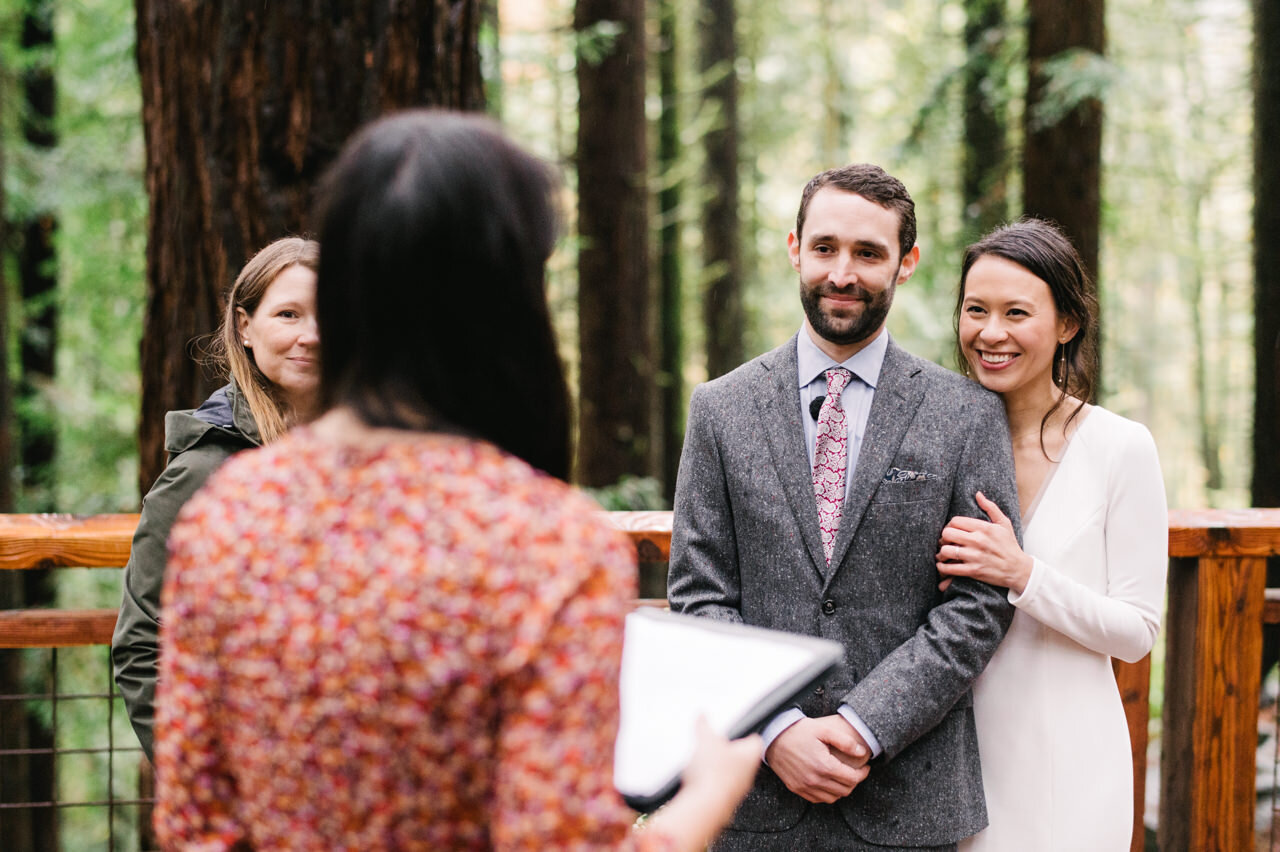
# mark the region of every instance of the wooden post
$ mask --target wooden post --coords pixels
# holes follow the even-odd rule
[[[1144,818],[1146,783],[1146,755],[1149,739],[1148,731],[1149,713],[1149,690],[1151,671],[1151,658],[1149,654],[1137,662],[1132,664],[1117,660],[1113,661],[1118,687],[1123,704],[1129,731],[1134,778],[1133,791],[1133,831],[1130,852],[1145,852],[1145,833]]]
[[[1265,589],[1265,559],[1257,556],[1207,557],[1171,559],[1165,682],[1164,725],[1161,762],[1162,786],[1159,827],[1160,848],[1229,852],[1252,849],[1256,739],[1261,651],[1261,622]]]

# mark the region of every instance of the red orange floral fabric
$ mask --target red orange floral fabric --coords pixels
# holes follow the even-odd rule
[[[156,744],[158,795],[155,827],[165,848],[469,850],[662,848],[663,837],[630,828],[634,817],[611,788],[623,616],[635,589],[634,553],[588,499],[487,444],[438,434],[394,439],[374,447],[337,445],[301,428],[268,447],[233,458],[185,508],[171,536],[165,593]]]

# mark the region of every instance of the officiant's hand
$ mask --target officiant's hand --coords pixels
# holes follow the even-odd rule
[[[765,756],[767,763],[790,790],[808,801],[819,803],[831,803],[848,795],[869,773],[870,750],[855,729],[840,715],[801,719],[774,738]]]

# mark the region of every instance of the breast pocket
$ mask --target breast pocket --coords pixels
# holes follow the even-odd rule
[[[873,494],[872,502],[881,504],[920,502],[950,499],[950,489],[948,483],[941,479],[918,479],[906,481],[883,480]]]

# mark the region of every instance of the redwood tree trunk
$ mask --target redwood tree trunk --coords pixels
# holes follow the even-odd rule
[[[580,369],[578,482],[592,487],[613,484],[624,474],[645,475],[652,473],[653,361],[649,273],[646,162],[644,0],[577,0],[573,25],[583,43],[598,42],[601,56],[580,49],[577,64],[580,109],[577,142],[579,256],[578,260]],[[601,38],[612,23],[621,26],[616,38]]]
[[[659,240],[660,342],[661,378],[659,382],[661,433],[661,473],[666,500],[673,499],[676,476],[682,447],[685,398],[683,378],[684,356],[682,294],[682,232],[681,205],[684,183],[678,176],[682,152],[681,137],[678,47],[678,0],[659,0],[659,46],[656,52],[661,103],[657,153],[660,188],[658,195],[660,224]]]
[[[738,91],[735,63],[737,59],[736,18],[734,0],[702,0],[701,61],[703,75],[711,78],[704,97],[714,110],[716,121],[704,139],[706,197],[703,213],[703,261],[705,284],[703,311],[706,331],[707,371],[709,378],[715,378],[742,364],[745,332],[742,292],[743,277],[739,220]]]
[[[224,295],[244,262],[262,245],[287,234],[304,232],[316,180],[350,134],[366,121],[399,108],[430,105],[476,110],[484,106],[477,45],[480,0],[373,0],[357,4],[334,4],[311,0],[228,0],[200,3],[136,0],[137,51],[142,87],[150,220],[147,253],[147,305],[141,363],[143,381],[139,478],[144,492],[163,467],[163,416],[167,410],[195,406],[221,382],[194,363],[192,341],[216,330]]]
[[[1266,0],[1254,0],[1254,212],[1255,338],[1255,400],[1253,426],[1252,504],[1256,507],[1280,507],[1280,164],[1275,155],[1280,139],[1280,6]]]
[[[1101,151],[1103,109],[1100,100],[1087,98],[1050,127],[1038,126],[1034,108],[1043,100],[1046,82],[1042,64],[1071,48],[1082,49],[1102,55],[1105,47],[1104,0],[1078,0],[1069,4],[1053,0],[1028,0],[1028,78],[1023,180],[1025,213],[1053,220],[1061,225],[1078,249],[1087,271],[1097,282],[1099,250]]]
[[[1254,178],[1253,243],[1255,290],[1255,395],[1252,444],[1252,505],[1256,507],[1280,507],[1280,165],[1274,153],[1280,141],[1280,7],[1268,0],[1254,0],[1253,80],[1254,98]],[[1263,676],[1280,657],[1280,627],[1264,624],[1264,648],[1262,666]],[[1267,568],[1267,586],[1280,585],[1280,558],[1270,557]]]

